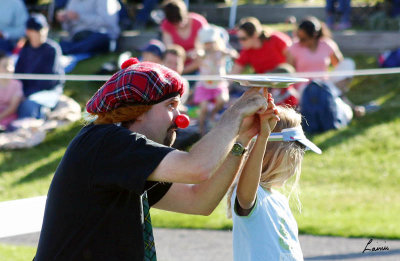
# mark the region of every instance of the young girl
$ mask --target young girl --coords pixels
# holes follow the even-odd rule
[[[233,220],[233,244],[234,260],[304,260],[298,237],[298,227],[289,207],[288,200],[275,189],[283,186],[290,177],[294,178],[292,193],[299,180],[302,160],[305,148],[309,148],[320,154],[322,152],[305,137],[301,129],[301,115],[292,109],[278,106],[280,122],[270,116],[260,116],[260,132],[240,175],[237,185],[232,187],[228,195],[228,208]],[[275,133],[271,134],[272,129]],[[268,139],[272,140],[267,143]]]
[[[13,120],[17,119],[17,110],[23,96],[22,85],[21,81],[10,79],[0,79],[0,130],[4,131],[8,128],[10,124]],[[0,73],[13,73],[13,63],[11,58],[7,56],[3,53],[0,53]]]
[[[222,38],[221,33],[217,27],[213,26],[209,26],[201,29],[198,34],[199,41],[202,46],[202,50],[199,51],[199,56],[202,56],[199,69],[200,75],[226,75],[226,69],[227,59],[229,55],[235,56],[235,52],[228,49]],[[217,121],[215,117],[218,111],[222,109],[224,105],[228,102],[229,98],[228,82],[224,80],[214,81],[210,81],[199,81],[196,85],[193,98],[193,102],[200,105],[199,122],[199,131],[202,136],[206,133],[206,121],[209,120],[213,122]],[[207,116],[210,104],[214,105],[214,106],[208,118]]]

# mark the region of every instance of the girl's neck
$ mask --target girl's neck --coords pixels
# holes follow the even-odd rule
[[[258,49],[262,47],[263,45],[263,41],[261,39],[257,38],[255,41],[254,46],[255,49]]]
[[[317,40],[313,41],[313,43],[309,48],[312,52],[313,50],[313,52],[317,50],[319,43],[319,39],[315,39]]]

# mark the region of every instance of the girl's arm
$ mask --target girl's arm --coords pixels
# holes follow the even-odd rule
[[[165,45],[166,46],[173,44],[173,40],[171,35],[168,33],[164,31],[162,33],[162,41]]]
[[[331,41],[327,43],[329,43],[333,51],[331,55],[330,54],[330,58],[332,66],[336,67],[343,59],[343,55],[340,50],[337,44],[332,40]]]
[[[236,193],[238,202],[241,208],[240,215],[248,215],[253,207],[256,198],[256,194],[262,170],[262,165],[268,138],[276,123],[279,119],[277,111],[270,94],[268,99],[269,101],[268,110],[264,114],[260,115],[260,133],[245,165],[241,174],[237,187],[237,191]]]
[[[295,59],[291,53],[286,49],[284,52],[284,54],[286,57],[286,62],[294,67],[295,67]]]
[[[242,66],[236,63],[234,63],[233,67],[230,73],[231,74],[239,74],[244,70],[244,66]]]

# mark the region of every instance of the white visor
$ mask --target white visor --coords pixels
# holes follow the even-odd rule
[[[293,141],[297,141],[304,145],[306,148],[318,154],[322,153],[321,149],[316,146],[316,145],[306,138],[302,129],[299,125],[298,127],[292,128],[287,128],[278,133],[271,133],[268,140],[271,141],[287,141],[285,142]]]

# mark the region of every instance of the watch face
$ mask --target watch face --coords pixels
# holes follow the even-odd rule
[[[235,155],[242,155],[244,153],[245,149],[241,144],[237,143],[235,143],[232,148],[232,153]]]

